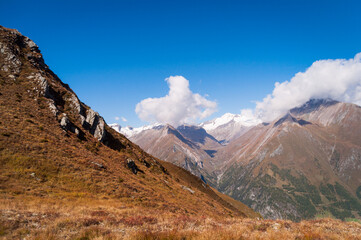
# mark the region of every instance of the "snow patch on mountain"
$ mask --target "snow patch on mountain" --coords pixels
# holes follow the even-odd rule
[[[254,118],[253,114],[250,112],[246,110],[241,113],[242,114],[237,114],[227,113],[220,117],[213,120],[208,121],[204,123],[201,123],[199,126],[203,127],[206,131],[210,131],[215,129],[223,125],[225,125],[233,121],[238,124],[243,126],[248,127],[254,126],[260,124],[262,121],[259,119]]]
[[[119,124],[115,123],[111,124],[108,125],[116,131],[120,133],[121,127]]]
[[[134,128],[130,126],[122,127],[119,124],[115,123],[113,124],[109,124],[110,128],[111,127],[118,132],[124,135],[128,138],[140,133],[140,132],[158,127],[163,126],[162,124],[158,123],[153,124],[139,127],[138,128]]]

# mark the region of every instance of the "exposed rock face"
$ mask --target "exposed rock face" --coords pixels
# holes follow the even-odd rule
[[[66,114],[62,114],[63,116],[61,118],[60,122],[60,126],[67,130],[69,129],[69,126],[70,122]]]
[[[94,135],[94,137],[98,139],[99,141],[103,141],[106,135],[105,125],[105,121],[104,120],[98,113],[93,111],[92,109],[88,109],[87,112],[86,116],[85,121],[83,124],[84,128],[85,128],[90,131],[90,133]]]
[[[48,106],[50,110],[55,117],[57,116],[59,112],[57,108],[53,99],[48,99]]]
[[[60,127],[81,136],[81,131],[77,125],[81,126],[92,134],[97,139],[102,142],[106,140],[105,120],[102,117],[87,106],[79,101],[78,97],[71,90],[67,85],[62,83],[58,77],[51,71],[45,63],[38,47],[34,42],[27,37],[21,35],[18,31],[4,28],[0,26],[0,32],[2,37],[0,39],[0,69],[8,75],[3,78],[15,81],[23,69],[27,69],[29,74],[25,77],[34,83],[33,92],[31,93],[35,98],[44,97],[53,116],[58,118]]]
[[[70,97],[66,97],[66,100],[69,104],[71,109],[74,113],[79,115],[81,119],[82,124],[84,120],[83,106],[82,108],[82,105],[80,103],[79,99],[77,97],[74,93],[70,93]]]
[[[73,125],[71,121],[70,121],[65,113],[64,112],[61,116],[60,121],[60,125],[64,130],[73,132],[74,133],[80,138],[82,138],[83,134],[82,133],[77,127]]]
[[[127,160],[127,165],[130,170],[135,174],[137,174],[139,169],[138,168],[135,163],[134,160],[130,159]]]
[[[5,72],[8,73],[10,78],[15,79],[15,76],[19,74],[22,63],[19,58],[17,54],[19,50],[19,49],[13,47],[3,42],[0,42],[0,52],[2,61],[0,69]],[[13,40],[14,41],[18,41],[18,32],[16,31],[10,31],[9,34],[9,38]]]
[[[40,87],[40,94],[43,96],[51,99],[51,97],[49,93],[49,85],[47,80],[39,73],[38,72],[35,76],[34,80],[37,81],[37,82]]]

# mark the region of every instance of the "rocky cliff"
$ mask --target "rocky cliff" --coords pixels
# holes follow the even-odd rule
[[[36,99],[40,97],[46,98],[48,107],[54,116],[58,119],[59,123],[63,128],[72,132],[81,138],[82,134],[79,127],[80,125],[97,139],[102,142],[106,142],[106,138],[105,121],[101,116],[83,103],[80,102],[78,98],[68,85],[62,83],[58,77],[54,74],[44,62],[38,46],[29,38],[22,35],[16,30],[11,30],[1,27],[1,40],[0,44],[1,60],[0,64],[2,72],[2,77],[10,79],[15,82],[20,76],[27,79],[35,85],[30,94]],[[28,73],[23,73],[25,69]]]

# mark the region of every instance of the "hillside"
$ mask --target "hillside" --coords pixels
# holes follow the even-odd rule
[[[220,190],[251,206],[268,218],[285,218],[297,220],[314,217],[319,214],[331,214],[340,219],[361,217],[361,204],[359,192],[361,188],[361,175],[359,174],[361,166],[361,146],[360,131],[361,108],[357,105],[338,102],[330,100],[312,100],[298,108],[292,109],[289,113],[267,125],[258,125],[228,145],[219,152],[220,156],[227,159],[218,186]]]
[[[160,125],[131,134],[129,139],[137,144],[148,153],[153,155],[162,160],[173,163],[187,170],[206,181],[213,186],[216,181],[216,176],[213,172],[219,164],[218,162],[214,161],[214,155],[222,145],[213,137],[206,132],[203,128],[195,126],[179,126],[177,129],[169,125]]]
[[[205,216],[212,218],[239,217],[256,217],[260,216],[244,206],[245,212],[222,198],[198,178],[186,171],[182,171],[149,155],[126,138],[109,127],[101,116],[79,100],[75,93],[54,74],[45,63],[39,50],[35,43],[15,30],[0,27],[0,48],[1,52],[0,65],[0,143],[0,161],[1,167],[0,176],[1,216],[0,236],[23,237],[30,233],[41,231],[27,214],[33,214],[30,210],[43,211],[39,208],[49,209],[54,203],[56,208],[45,214],[49,220],[60,219],[65,221],[68,211],[77,211],[77,204],[85,209],[84,218],[97,216],[98,220],[86,219],[88,225],[99,225],[114,207],[119,215],[115,216],[117,224],[127,225],[127,221],[140,220],[140,224],[158,221],[154,216],[163,216],[164,220],[176,218],[180,216],[187,218],[198,218]],[[21,219],[13,220],[19,216],[24,215]],[[76,233],[68,233],[70,237]]]

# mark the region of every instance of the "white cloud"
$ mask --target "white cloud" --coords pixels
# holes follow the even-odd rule
[[[215,112],[217,108],[217,103],[213,101],[208,100],[197,93],[193,93],[189,88],[189,81],[181,76],[170,76],[169,78],[165,79],[169,86],[169,92],[166,96],[158,98],[147,98],[138,103],[135,110],[138,115],[142,120],[150,122],[168,123],[175,126],[188,123],[193,123],[198,119],[206,118]]]
[[[120,119],[117,115],[115,118],[116,122],[117,121]]]
[[[361,53],[358,53],[354,58],[350,59],[321,60],[315,62],[304,72],[297,73],[291,80],[280,83],[276,82],[273,92],[265,97],[262,102],[257,102],[256,105],[255,112],[256,116],[264,121],[271,121],[283,114],[284,114],[290,109],[304,103],[313,98],[329,98],[345,102],[349,102],[361,105]]]
[[[125,117],[121,117],[121,119],[123,122],[127,122],[127,119]],[[119,120],[119,119],[118,118],[118,120]]]

